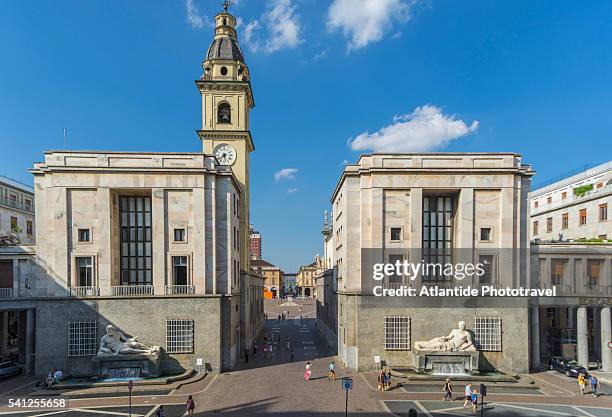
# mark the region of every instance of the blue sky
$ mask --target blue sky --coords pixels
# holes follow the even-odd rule
[[[345,161],[355,161],[361,153],[377,150],[516,151],[538,171],[535,183],[585,165],[611,159],[612,103],[612,2],[547,1],[477,2],[466,1],[376,0],[316,0],[240,0],[231,10],[240,20],[240,42],[251,72],[256,103],[251,126],[256,148],[252,156],[251,220],[262,233],[264,257],[290,271],[310,261],[321,248],[322,216]],[[200,97],[193,81],[201,75],[200,65],[212,37],[211,17],[219,10],[221,1],[197,0],[137,1],[0,1],[0,173],[32,184],[28,169],[46,150],[63,148],[63,127],[69,128],[69,149],[173,151],[201,151],[200,143],[194,131],[200,126]]]

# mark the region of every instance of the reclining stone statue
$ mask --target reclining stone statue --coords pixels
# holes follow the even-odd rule
[[[476,349],[473,343],[471,333],[466,330],[466,323],[463,321],[459,321],[457,329],[453,329],[448,336],[437,337],[428,341],[419,341],[415,342],[414,346],[416,350],[429,351],[475,351]]]
[[[157,346],[148,346],[138,342],[136,337],[128,338],[122,332],[118,330],[112,325],[108,325],[106,328],[106,334],[101,339],[99,351],[97,357],[114,356],[128,354],[146,354],[151,355],[159,353],[161,347]]]

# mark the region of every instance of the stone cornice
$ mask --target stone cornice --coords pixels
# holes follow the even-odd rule
[[[250,108],[255,107],[255,104],[250,81],[234,81],[230,80],[226,81],[214,80],[194,80],[200,92],[203,93],[206,91],[244,91],[247,93],[248,103]]]
[[[250,131],[209,130],[197,130],[196,132],[202,141],[209,139],[222,140],[245,140],[247,143],[250,152],[254,151],[255,149],[254,145]]]

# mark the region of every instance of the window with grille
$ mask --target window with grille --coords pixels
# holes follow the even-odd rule
[[[194,349],[194,321],[186,319],[166,319],[166,351],[169,353],[193,353]]]
[[[452,261],[453,233],[454,199],[448,196],[429,196],[423,198],[423,242],[422,246],[424,263],[438,264],[443,265]],[[423,271],[422,278],[423,282],[443,282],[451,280],[451,276],[443,274],[441,268],[429,268]]]
[[[501,318],[497,317],[476,317],[475,322],[474,331],[476,339],[479,345],[479,350],[484,351],[502,351],[502,341]]]
[[[68,344],[68,356],[73,357],[94,356],[97,352],[97,323],[94,321],[69,321]]]
[[[384,321],[384,331],[385,335],[384,340],[385,346],[385,350],[410,350],[410,335],[411,331],[410,318],[406,316],[385,316]]]

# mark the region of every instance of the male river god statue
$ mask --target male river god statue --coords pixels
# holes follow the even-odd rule
[[[437,337],[428,341],[415,342],[415,350],[432,351],[475,351],[476,349],[473,343],[471,335],[466,329],[466,324],[463,320],[458,323],[458,329],[453,329],[448,336]]]
[[[160,346],[147,346],[138,342],[136,337],[130,338],[126,337],[122,332],[118,330],[112,325],[108,325],[106,328],[106,334],[101,339],[100,348],[97,356],[116,356],[120,354],[156,354],[160,351]]]

